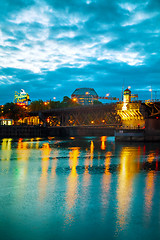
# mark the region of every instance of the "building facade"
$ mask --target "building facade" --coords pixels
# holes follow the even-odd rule
[[[76,102],[81,105],[89,105],[93,104],[94,101],[98,100],[98,96],[96,92],[93,88],[77,88],[72,94],[71,96],[72,100]]]

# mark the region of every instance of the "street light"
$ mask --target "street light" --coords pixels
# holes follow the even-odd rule
[[[151,102],[152,100],[152,88],[149,89],[149,90],[151,93]]]
[[[75,102],[77,102],[77,98],[75,98],[71,99]]]

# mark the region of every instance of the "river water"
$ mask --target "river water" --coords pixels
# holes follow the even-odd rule
[[[0,146],[0,239],[12,239],[16,240],[23,239],[43,239],[45,240],[74,239],[78,240],[93,239],[159,239],[160,233],[160,143],[116,143],[113,137],[104,137],[97,137],[61,139],[18,139],[16,142],[11,139],[2,139]]]

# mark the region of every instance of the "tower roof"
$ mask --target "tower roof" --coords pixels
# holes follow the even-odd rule
[[[124,90],[125,93],[127,91],[131,92],[130,89],[126,88],[128,89]]]
[[[98,97],[97,93],[96,92],[93,88],[78,88],[71,94],[74,95],[90,95]]]

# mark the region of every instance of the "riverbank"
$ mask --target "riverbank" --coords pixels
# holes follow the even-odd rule
[[[42,138],[51,137],[72,137],[81,136],[104,136],[102,135],[109,136],[114,136],[115,127],[97,126],[59,126],[53,127],[45,126],[47,127],[41,126],[28,126],[30,125],[24,126],[19,126],[14,125],[10,126],[0,126],[0,138],[31,138],[38,137]]]

